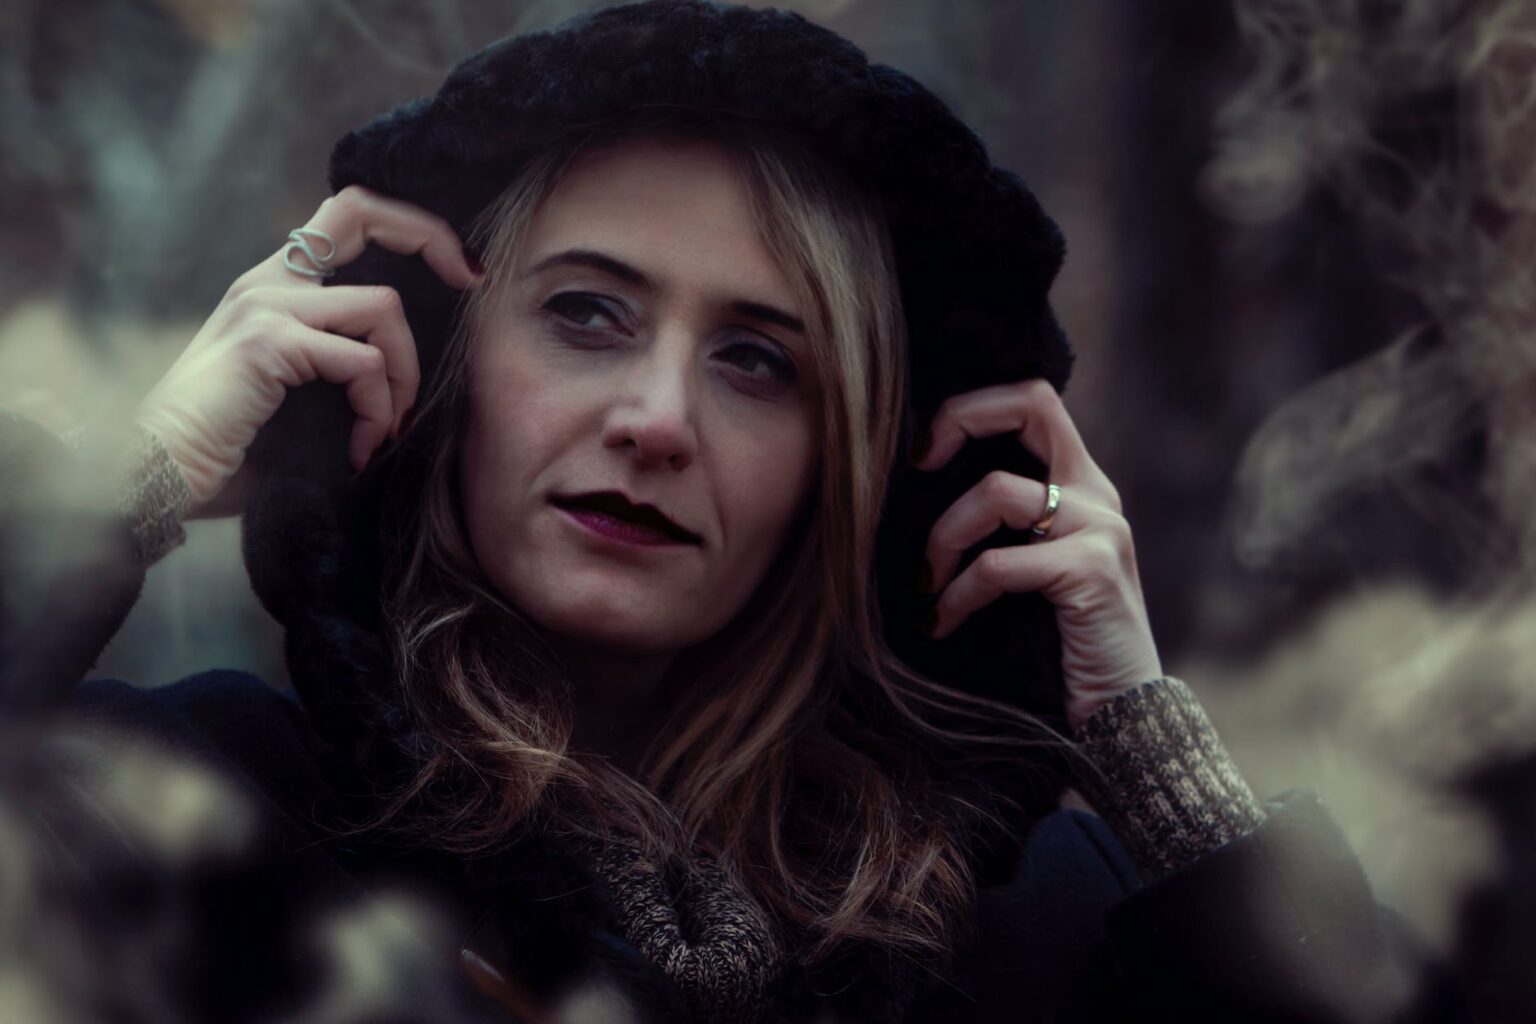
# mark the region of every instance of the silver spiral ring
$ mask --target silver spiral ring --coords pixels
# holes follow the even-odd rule
[[[289,243],[285,248],[283,258],[284,266],[295,274],[316,279],[328,278],[337,271],[328,265],[337,253],[337,243],[328,233],[314,228],[294,228],[288,235]],[[302,252],[314,268],[301,266],[293,261],[295,251]],[[323,255],[316,252],[311,239],[321,240],[329,246],[329,251]]]

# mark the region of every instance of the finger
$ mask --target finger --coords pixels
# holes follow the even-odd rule
[[[420,255],[444,282],[457,289],[464,289],[478,282],[484,276],[470,265],[461,240],[446,221],[415,205],[355,185],[347,187],[324,201],[304,227],[313,230],[323,231],[336,242],[336,253],[326,262],[331,266],[344,265],[357,257],[370,242],[402,254]],[[287,248],[286,244],[266,262],[283,271],[283,254]]]
[[[925,555],[934,589],[941,588],[948,581],[963,553],[1005,525],[1018,530],[1028,529],[1039,523],[1047,502],[1047,486],[1040,481],[999,470],[990,473],[956,500],[938,519],[930,532]],[[1092,496],[1063,488],[1049,535],[1059,539],[1096,524],[1111,525],[1116,513],[1095,503]]]
[[[318,330],[351,338],[364,338],[383,353],[395,417],[389,428],[389,436],[397,436],[406,413],[414,406],[421,385],[418,349],[408,324],[398,292],[386,285],[373,286],[340,286],[322,289],[300,288],[283,289],[263,297],[271,306],[286,311],[303,323]]]
[[[312,220],[322,225],[336,222],[341,234],[331,232],[338,240],[338,248],[352,253],[345,258],[352,259],[370,242],[403,254],[418,254],[450,286],[463,289],[476,282],[480,276],[469,264],[462,241],[445,220],[415,205],[357,186],[349,186],[323,204]]]
[[[1133,571],[1128,569],[1114,537],[1105,531],[1081,531],[1075,535],[1046,544],[992,548],[983,552],[943,590],[934,606],[933,638],[948,637],[972,614],[1007,593],[1039,592],[1058,607],[1069,600],[1079,601],[1078,594],[1100,592],[1113,595],[1122,589],[1117,581],[1135,582]]]
[[[344,386],[350,404],[358,416],[349,443],[349,458],[355,469],[361,471],[374,451],[389,434],[395,419],[383,355],[378,348],[311,328],[297,321],[288,321],[277,348],[288,372],[280,376],[285,386],[292,387],[318,378]]]
[[[931,444],[914,466],[923,470],[937,470],[951,459],[968,440],[1017,430],[1020,442],[1050,468],[1050,479],[1059,483],[1099,490],[1108,485],[1107,479],[1094,463],[1057,392],[1045,381],[1039,378],[986,387],[952,397],[942,404],[930,428]]]

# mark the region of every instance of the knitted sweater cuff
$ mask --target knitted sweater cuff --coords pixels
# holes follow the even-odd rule
[[[1264,809],[1240,774],[1196,697],[1182,681],[1169,677],[1142,684],[1095,711],[1079,731],[1079,747],[1090,763],[1080,774],[1081,789],[1123,841],[1149,882],[1163,877],[1221,845],[1254,831],[1265,819]]]
[[[114,505],[130,529],[134,564],[147,569],[187,539],[183,525],[192,497],[188,484],[160,438],[142,426],[135,425],[124,440],[97,423],[74,428],[62,434],[62,440],[82,460],[103,473],[112,481]]]

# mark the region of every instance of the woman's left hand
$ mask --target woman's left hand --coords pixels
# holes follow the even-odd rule
[[[941,589],[930,623],[934,638],[950,636],[970,614],[1006,593],[1038,591],[1054,605],[1062,644],[1067,718],[1074,731],[1099,707],[1125,691],[1163,675],[1140,586],[1131,533],[1114,486],[1089,455],[1057,392],[1039,379],[978,389],[947,399],[930,426],[930,444],[914,459],[915,468],[933,471],[943,466],[970,439],[1017,430],[1020,442],[1048,466],[1049,481],[1060,489],[1058,512],[1045,535],[1028,544],[987,549],[952,580],[962,553],[1004,525],[1027,531],[1037,524],[1047,503],[1047,483],[995,470],[964,494],[938,520],[930,532],[924,560],[935,590]]]

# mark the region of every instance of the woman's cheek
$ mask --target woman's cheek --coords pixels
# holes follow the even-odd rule
[[[815,479],[817,463],[811,432],[799,424],[793,424],[791,429],[779,432],[769,444],[763,445],[749,458],[742,460],[742,485],[752,489],[754,508],[763,520],[759,526],[757,542],[776,550],[810,491]]]

